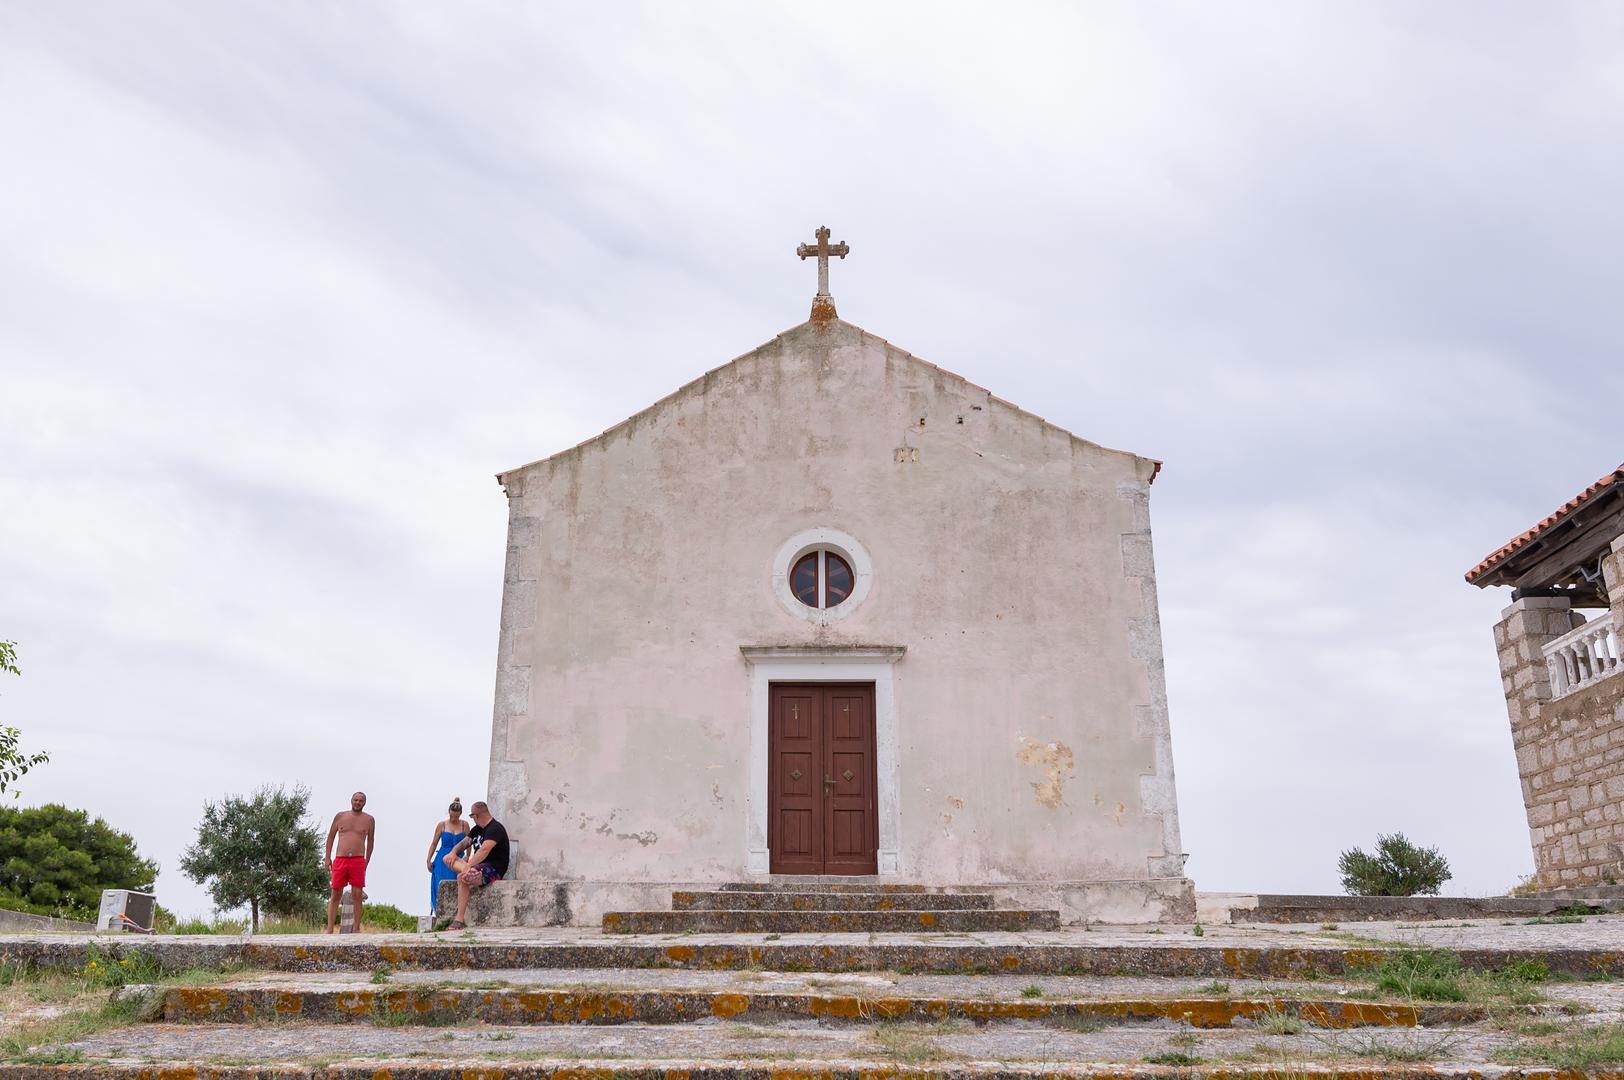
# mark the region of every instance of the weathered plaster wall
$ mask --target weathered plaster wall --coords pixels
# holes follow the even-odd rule
[[[1495,633],[1538,880],[1542,890],[1624,882],[1624,674],[1615,675],[1553,700],[1542,647],[1581,623],[1564,598],[1523,598],[1506,609]],[[1624,580],[1615,585],[1618,563],[1615,555],[1609,574],[1609,594],[1615,601],[1624,596]],[[1623,615],[1615,605],[1614,619]]]
[[[510,526],[492,746],[492,801],[521,847],[519,874],[530,880],[638,883],[726,881],[746,876],[750,679],[740,646],[903,645],[908,652],[894,667],[898,735],[901,878],[946,883],[1146,881],[1183,878],[1147,504],[1152,462],[1077,439],[855,328],[841,323],[796,328],[574,451],[505,474]],[[872,592],[846,619],[821,628],[788,614],[771,590],[773,556],[788,537],[820,525],[855,535],[874,559]]]

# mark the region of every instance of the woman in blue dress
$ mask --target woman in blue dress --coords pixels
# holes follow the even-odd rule
[[[448,818],[436,824],[434,836],[429,847],[427,866],[431,874],[430,915],[434,915],[440,883],[447,880],[455,880],[456,873],[444,863],[444,857],[467,833],[468,825],[461,817],[463,808],[459,797],[454,797],[448,808]]]

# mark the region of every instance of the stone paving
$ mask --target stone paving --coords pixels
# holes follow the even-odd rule
[[[1580,977],[1594,973],[1624,974],[1624,915],[1607,915],[1576,923],[1360,924],[1352,931],[1277,925],[1194,928],[1109,927],[1092,930],[956,933],[684,934],[621,937],[586,928],[483,930],[439,934],[221,937],[118,937],[112,945],[153,951],[172,969],[233,963],[283,970],[372,969],[381,965],[481,969],[618,967],[776,968],[782,970],[893,970],[947,973],[1009,971],[1031,974],[1135,973],[1216,978],[1285,977],[1312,973],[1333,978],[1370,962],[1374,950],[1400,945],[1438,946],[1458,950],[1468,967],[1497,967],[1513,954],[1541,958],[1556,972]],[[89,942],[107,948],[110,939],[68,934],[0,935],[0,953],[49,967],[79,963]]]
[[[1199,937],[1192,926],[1103,926],[1050,931],[953,933],[798,934],[795,941],[802,944],[848,943],[855,940],[886,944],[961,940],[992,944],[1038,944],[1183,948],[1300,946],[1345,947],[1350,939],[1485,949],[1624,949],[1624,915],[1593,915],[1575,923],[1554,923],[1549,920],[1482,920],[1474,922],[1362,922],[1345,926],[1326,924],[1240,924],[1203,927]],[[369,945],[432,942],[507,945],[558,945],[612,948],[626,943],[590,927],[511,928],[477,928],[468,931],[425,934],[301,935],[260,935],[251,939],[258,943]],[[38,933],[34,934],[0,934],[0,954],[28,943],[50,942],[82,948],[89,942],[154,942],[232,947],[249,940],[249,935],[189,936],[154,936]],[[645,940],[669,943],[761,943],[764,934],[743,933],[651,936]]]
[[[1624,915],[1575,922],[1481,921],[1470,925],[1361,923],[1348,930],[1318,926],[1124,927],[1084,930],[958,934],[666,935],[629,944],[587,929],[483,930],[460,934],[228,938],[97,938],[96,946],[152,949],[173,969],[216,962],[267,967],[226,975],[178,1000],[267,1003],[246,1023],[168,1022],[134,1024],[83,1037],[35,1063],[0,1053],[0,1080],[72,1076],[191,1077],[306,1076],[440,1080],[505,1076],[647,1080],[679,1073],[691,1080],[904,1076],[1149,1078],[1179,1067],[1257,1080],[1284,1075],[1369,1080],[1380,1078],[1554,1076],[1489,1064],[1541,1023],[1551,1028],[1624,1024]],[[1393,1025],[1335,1029],[1335,1007],[1379,1000],[1369,981],[1344,974],[1405,945],[1449,948],[1486,969],[1513,958],[1549,960],[1555,970],[1613,980],[1542,982],[1543,1004],[1502,1008],[1490,1024],[1476,1012],[1392,1012]],[[80,935],[0,936],[0,954],[68,968],[82,963],[90,939]],[[646,1024],[642,1003],[603,1026],[567,1012],[614,997],[679,1010]],[[888,1021],[876,1002],[926,999],[948,1003],[936,1018]],[[548,993],[564,1018],[526,1014],[522,1024],[489,1010]],[[852,1010],[803,1016],[793,1011],[814,1000],[859,1003]],[[315,1003],[279,1016],[276,1004],[296,997]],[[455,1007],[396,1008],[440,995]],[[322,1008],[347,1009],[345,1024],[325,1023]],[[1286,1022],[1299,1013],[1311,1022],[1299,1031]],[[291,1072],[256,1072],[283,1063]]]
[[[1373,991],[1368,981],[1324,980],[1201,979],[1134,976],[909,975],[892,972],[844,973],[654,969],[633,972],[593,969],[511,969],[498,972],[397,970],[389,973],[386,985],[410,988],[453,987],[602,990],[629,989],[679,992],[829,994],[871,997],[909,996],[1004,1001],[1033,1000],[1030,989],[1037,988],[1039,1000],[1089,1000],[1224,998],[1344,998],[1373,1001],[1388,1000]],[[224,978],[220,984],[273,991],[339,991],[378,987],[369,974],[353,972],[303,973],[255,972]],[[1555,982],[1542,984],[1541,990],[1552,1002],[1580,1006],[1599,1017],[1624,1019],[1624,980],[1605,982]]]
[[[454,1028],[392,1028],[349,1025],[271,1024],[259,1026],[149,1024],[87,1039],[77,1044],[89,1056],[115,1061],[148,1060],[197,1062],[347,1060],[370,1058],[410,1058],[511,1060],[543,1055],[557,1059],[635,1059],[684,1062],[741,1060],[858,1061],[894,1065],[899,1058],[1040,1063],[1138,1063],[1151,1056],[1179,1054],[1194,1058],[1256,1064],[1366,1058],[1372,1046],[1433,1050],[1441,1062],[1483,1063],[1513,1038],[1498,1033],[1409,1029],[1269,1035],[1257,1029],[1193,1031],[1173,1023],[1072,1032],[1037,1026],[922,1025],[900,1032],[906,1039],[892,1041],[868,1028],[821,1026],[813,1023],[753,1025],[708,1020],[682,1025],[621,1025],[614,1028],[471,1024]]]

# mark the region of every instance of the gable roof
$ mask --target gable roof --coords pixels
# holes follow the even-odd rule
[[[887,340],[843,320],[833,318],[825,320],[809,320],[778,334],[775,338],[709,370],[646,407],[607,429],[569,448],[496,474],[497,482],[505,484],[506,478],[525,469],[551,462],[597,443],[685,394],[718,373],[758,354],[773,344],[810,327],[820,331],[832,326],[843,327],[883,347],[898,352],[908,360],[958,381],[973,391],[986,394],[990,401],[1074,439],[1113,453],[1121,454],[1151,463],[1152,469],[1149,483],[1153,483],[1163,464],[1161,460],[1102,445],[1083,438],[1003,399],[960,375],[902,350]]]
[[[1567,545],[1574,548],[1568,564],[1587,562],[1599,542],[1604,552],[1624,520],[1624,464],[1618,465],[1529,529],[1518,534],[1465,574],[1466,581],[1481,587],[1508,585],[1531,588],[1573,583],[1564,580],[1572,576],[1571,566],[1544,565],[1550,562],[1548,555]]]

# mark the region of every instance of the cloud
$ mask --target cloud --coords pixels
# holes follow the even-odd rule
[[[1624,393],[1619,309],[1607,291],[1621,230],[1617,13],[1564,3],[1532,17],[1513,5],[1027,7],[995,17],[914,5],[634,7],[207,7],[152,3],[105,11],[17,8],[0,18],[0,231],[0,632],[22,642],[25,671],[0,708],[57,758],[26,790],[104,812],[172,867],[203,799],[284,777],[309,782],[325,815],[359,785],[371,792],[391,845],[483,787],[505,508],[491,474],[576,443],[804,317],[813,279],[792,248],[825,222],[854,250],[833,272],[842,315],[1088,438],[1165,458],[1153,505],[1185,841],[1203,887],[1333,889],[1335,851],[1396,827],[1446,849],[1463,890],[1503,888],[1531,862],[1488,630],[1504,600],[1464,586],[1464,569],[1620,460],[1615,433],[1594,406]],[[417,908],[415,857],[391,855],[380,895]],[[170,906],[201,911],[202,894],[168,872],[160,883]]]

